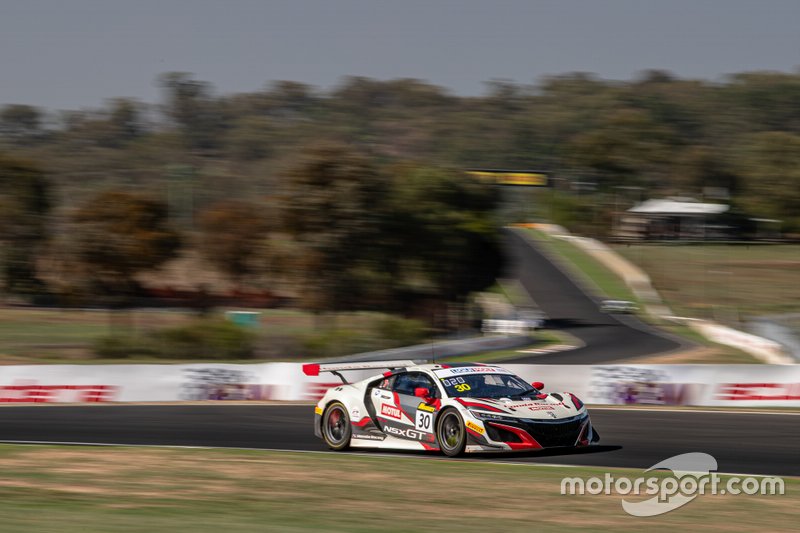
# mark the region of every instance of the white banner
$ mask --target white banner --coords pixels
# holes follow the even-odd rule
[[[0,403],[106,402],[241,401],[252,400],[309,401],[318,399],[330,387],[340,384],[338,378],[327,373],[312,377],[304,375],[300,363],[266,363],[247,365],[221,364],[158,365],[52,365],[0,366]],[[529,381],[544,381],[546,392],[569,391],[592,404],[682,405],[705,406],[773,406],[800,407],[800,365],[510,365],[502,366]],[[376,369],[344,373],[351,382],[381,373]]]
[[[505,365],[510,370],[530,381],[541,381],[545,383],[545,391],[571,391],[591,404],[672,405],[703,406],[729,406],[746,407],[769,406],[800,407],[800,365],[617,365],[574,366],[570,365]]]

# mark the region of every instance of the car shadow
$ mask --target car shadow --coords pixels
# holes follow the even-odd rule
[[[535,457],[572,456],[600,453],[606,453],[620,450],[624,448],[619,445],[592,445],[590,446],[575,448],[550,448],[541,450],[527,451],[507,452],[502,454],[503,458],[526,457],[530,458]],[[498,453],[478,453],[469,455],[477,457],[497,457]]]
[[[531,458],[542,457],[571,456],[600,453],[606,453],[616,451],[624,448],[619,445],[592,445],[579,448],[552,448],[541,450],[509,452],[482,452],[465,454],[455,459],[475,459],[479,458],[494,459],[501,457],[505,459],[512,458]],[[350,449],[347,453],[370,455],[370,454],[385,455],[437,456],[446,458],[441,452],[437,451],[411,450],[390,450],[375,448],[364,448],[362,449]]]

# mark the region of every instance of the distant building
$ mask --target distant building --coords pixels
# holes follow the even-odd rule
[[[727,238],[730,229],[719,220],[721,215],[729,210],[729,205],[717,203],[704,203],[691,198],[679,197],[670,197],[663,199],[649,199],[631,208],[620,216],[614,230],[614,237],[619,240],[701,240]]]

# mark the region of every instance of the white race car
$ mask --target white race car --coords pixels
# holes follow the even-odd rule
[[[343,450],[351,446],[406,450],[440,450],[449,457],[474,452],[503,452],[586,446],[600,441],[584,405],[575,395],[568,392],[542,393],[543,383],[529,383],[501,367],[479,364],[416,364],[411,361],[386,361],[382,362],[303,365],[303,372],[314,377],[321,372],[331,372],[344,382],[328,390],[315,407],[314,432],[333,450]],[[388,369],[384,373],[353,383],[347,383],[341,372],[367,369]]]

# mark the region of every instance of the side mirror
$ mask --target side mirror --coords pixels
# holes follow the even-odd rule
[[[430,398],[431,394],[429,389],[424,387],[416,387],[414,393],[415,396],[426,400],[426,399]]]
[[[542,390],[544,387],[545,386],[544,383],[540,382],[536,381],[538,382],[532,382],[531,384],[534,388],[538,390]]]

